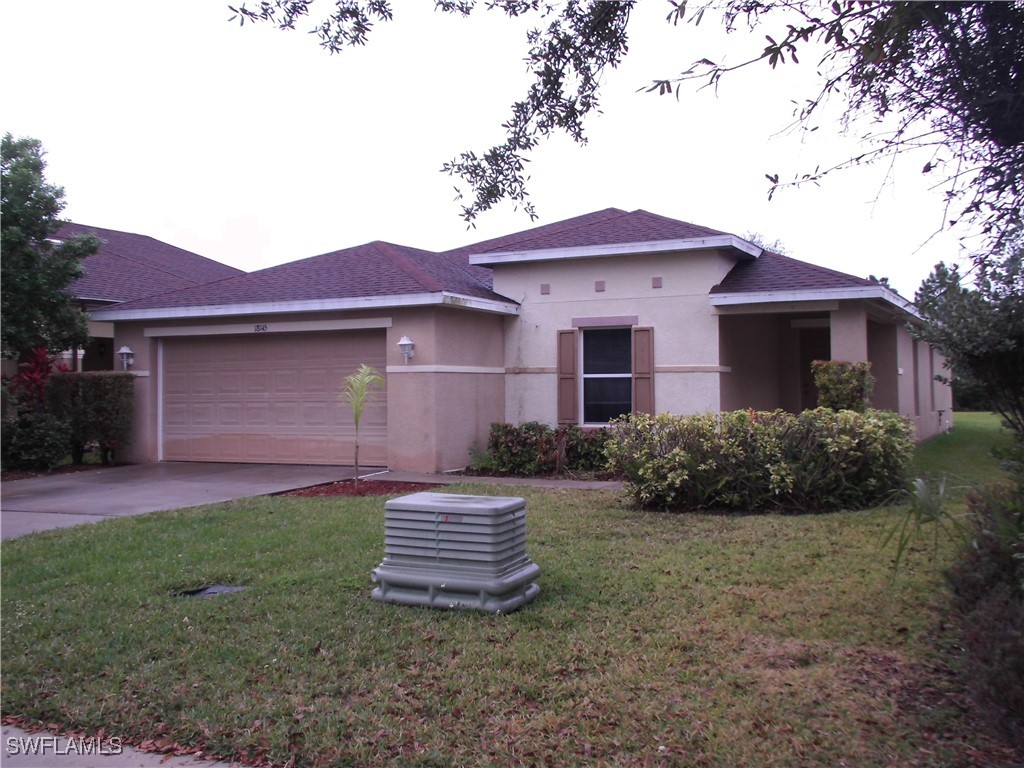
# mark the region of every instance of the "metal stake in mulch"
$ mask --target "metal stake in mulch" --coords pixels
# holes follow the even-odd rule
[[[526,554],[526,500],[518,497],[497,497],[421,492],[390,500],[385,505],[385,558],[370,576],[376,585],[371,598],[383,602],[446,609],[474,609],[494,613],[508,613],[533,600],[541,590],[534,582],[541,570]]]

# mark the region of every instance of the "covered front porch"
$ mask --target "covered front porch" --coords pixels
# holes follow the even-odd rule
[[[915,318],[903,309],[886,302],[855,300],[834,300],[722,305],[715,308],[719,323],[720,363],[726,371],[721,374],[721,410],[753,409],[797,412],[817,406],[817,392],[811,371],[812,360],[869,361],[876,385],[870,402],[874,408],[898,412],[912,421],[919,441],[951,427],[951,388],[934,377],[943,372],[943,358],[927,344],[914,339],[907,326]]]

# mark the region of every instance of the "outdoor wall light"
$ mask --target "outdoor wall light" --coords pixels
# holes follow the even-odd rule
[[[123,365],[123,370],[126,371],[134,364],[133,350],[127,346],[122,346],[117,353]]]
[[[414,342],[407,336],[403,336],[397,343],[405,360],[407,365],[410,358],[414,357]]]

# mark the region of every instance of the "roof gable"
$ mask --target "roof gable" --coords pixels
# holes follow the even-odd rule
[[[640,210],[628,212],[608,208],[600,217],[578,221],[575,225],[544,232],[536,232],[528,237],[520,237],[512,242],[487,244],[486,248],[476,248],[473,253],[508,251],[531,251],[592,246],[693,239],[723,235],[727,233]]]

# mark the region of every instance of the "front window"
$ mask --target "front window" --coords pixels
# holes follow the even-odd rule
[[[582,331],[583,346],[583,421],[590,424],[607,423],[611,420],[632,411],[632,333],[630,328],[602,328]]]

